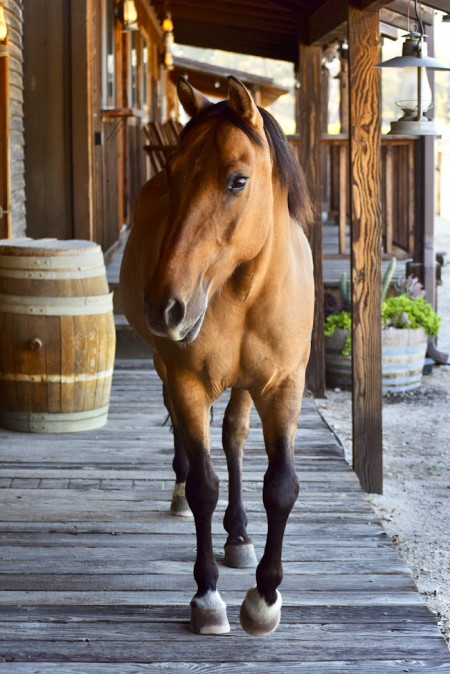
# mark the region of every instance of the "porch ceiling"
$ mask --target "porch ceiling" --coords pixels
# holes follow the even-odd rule
[[[172,12],[175,38],[178,43],[207,48],[213,48],[296,62],[298,57],[298,45],[300,41],[306,43],[324,43],[346,35],[347,0],[220,0],[216,3],[208,0],[148,0],[155,10],[161,23],[167,8]],[[398,28],[406,30],[409,0],[360,0],[352,3],[363,9],[379,9],[382,32],[394,38]],[[421,20],[425,23],[432,23],[433,9],[448,10],[448,0],[426,0]]]

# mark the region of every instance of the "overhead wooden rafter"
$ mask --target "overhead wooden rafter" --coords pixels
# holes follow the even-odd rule
[[[310,44],[321,44],[345,38],[348,7],[354,7],[360,10],[380,10],[381,33],[395,39],[397,29],[408,29],[408,10],[409,0],[222,0],[212,8],[210,0],[170,0],[170,9],[173,18],[175,38],[178,43],[207,48],[213,48],[285,60],[297,63],[299,42]],[[448,0],[427,0],[422,5],[422,19],[425,24],[431,23],[434,9],[448,10]],[[162,22],[167,5],[163,0],[148,0],[154,9],[159,21]]]

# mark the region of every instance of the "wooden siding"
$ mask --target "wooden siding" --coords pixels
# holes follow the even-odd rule
[[[277,674],[282,672],[329,673],[450,671],[450,654],[433,618],[419,596],[410,575],[361,492],[358,481],[346,463],[338,443],[321,418],[311,398],[305,399],[296,446],[301,492],[290,519],[285,537],[282,623],[275,634],[265,639],[246,636],[238,624],[238,609],[247,588],[254,584],[254,569],[232,570],[222,564],[225,533],[221,524],[226,504],[226,464],[221,447],[222,400],[215,406],[211,434],[214,466],[221,480],[221,492],[213,529],[220,569],[219,587],[229,608],[230,634],[219,637],[202,637],[188,632],[189,602],[196,588],[191,574],[195,553],[194,521],[168,515],[172,486],[172,437],[161,401],[161,385],[148,360],[116,360],[109,419],[105,428],[77,434],[32,436],[0,430],[1,486],[0,559],[0,672],[11,674],[51,673],[84,674],[178,671]],[[259,420],[253,416],[244,463],[244,493],[251,535],[259,558],[263,550],[266,527],[261,491],[266,462]]]
[[[23,83],[22,33],[23,25],[23,0],[6,0],[5,12],[8,29],[8,53],[7,57],[8,67],[8,88],[7,92],[9,111],[8,127],[9,137],[9,190],[10,201],[9,208],[10,236],[24,236],[26,228],[25,182],[24,175],[25,171],[24,160]]]
[[[50,236],[63,239],[73,238],[73,218],[71,185],[72,159],[70,134],[71,130],[71,101],[70,36],[68,15],[69,5],[58,0],[24,0],[24,96],[26,152],[25,157],[27,201],[28,205],[27,234],[32,237],[39,238]]]

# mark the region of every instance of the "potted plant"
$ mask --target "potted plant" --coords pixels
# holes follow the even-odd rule
[[[429,336],[438,334],[440,320],[429,303],[425,300],[423,288],[417,278],[411,276],[401,278],[394,286],[394,294],[387,297],[396,262],[394,257],[383,276],[381,313],[382,325],[382,393],[412,390],[420,385]],[[341,278],[340,286],[341,294],[341,305],[336,301],[334,310],[329,297],[327,303],[324,331],[327,384],[332,387],[338,386],[347,388],[351,386],[351,316],[349,283],[345,274]]]

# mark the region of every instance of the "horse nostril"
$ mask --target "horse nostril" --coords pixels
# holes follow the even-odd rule
[[[164,310],[164,317],[167,327],[172,328],[177,327],[181,323],[185,316],[186,312],[186,306],[184,302],[175,298],[171,298],[168,302]]]

